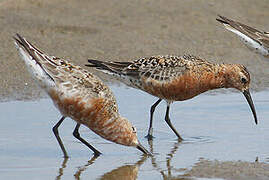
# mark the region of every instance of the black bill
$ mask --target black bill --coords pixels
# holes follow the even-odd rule
[[[151,153],[148,151],[139,143],[137,146],[137,150],[138,149],[141,151],[145,154],[151,156],[153,156],[152,153]]]
[[[246,99],[247,99],[247,103],[248,102],[253,114],[255,121],[256,124],[258,124],[257,116],[256,113],[254,105],[250,94],[249,90],[244,90],[243,93]]]

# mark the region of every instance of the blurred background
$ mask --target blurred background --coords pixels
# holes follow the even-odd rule
[[[265,0],[254,1],[250,0],[227,0],[223,1],[207,0],[157,0],[151,1],[127,0],[123,1],[89,0],[70,1],[62,0],[53,1],[31,0],[0,0],[0,43],[0,96],[5,99],[22,99],[43,96],[28,74],[14,47],[12,36],[16,33],[20,33],[35,45],[49,54],[70,59],[76,64],[84,66],[88,58],[94,58],[105,60],[129,61],[142,57],[154,55],[182,55],[186,53],[204,58],[212,62],[237,63],[244,64],[252,74],[252,90],[258,91],[263,90],[269,86],[268,72],[269,62],[261,61],[259,56],[248,50],[233,33],[229,32],[219,23],[215,20],[218,14],[222,15],[249,25],[260,30],[269,31],[268,17],[269,1]]]

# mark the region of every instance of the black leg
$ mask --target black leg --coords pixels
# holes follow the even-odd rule
[[[53,128],[54,129],[52,129],[57,140],[59,144],[64,155],[64,158],[68,158],[68,156],[64,146],[59,135],[58,128],[61,124],[65,118],[64,115]]]
[[[170,104],[167,104],[167,108],[165,118],[165,120],[169,126],[173,131],[176,135],[180,141],[184,140],[182,138],[176,130],[171,123],[169,116],[169,114]]]
[[[150,123],[148,131],[148,135],[145,137],[149,140],[152,140],[153,138],[152,134],[153,132],[152,123],[153,125],[153,115],[156,107],[162,100],[163,99],[159,99],[151,106],[150,113]]]
[[[78,132],[80,125],[78,122],[73,132],[74,137],[75,137],[88,147],[93,151],[95,156],[98,156],[102,153],[100,152],[88,143],[87,141],[80,137],[79,130]]]

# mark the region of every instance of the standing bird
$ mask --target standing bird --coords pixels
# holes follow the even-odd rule
[[[234,33],[239,36],[241,41],[251,50],[261,55],[262,55],[263,59],[268,60],[269,60],[269,32],[263,32],[251,27],[246,25],[239,22],[234,21],[223,16],[219,15],[218,16],[219,18],[215,19],[224,25],[226,29]]]
[[[157,105],[163,100],[167,101],[167,106],[165,120],[169,126],[181,141],[181,137],[171,123],[169,116],[169,112],[170,104],[174,101],[183,101],[194,97],[209,90],[221,88],[235,88],[242,92],[246,98],[250,106],[254,116],[257,125],[257,118],[253,102],[249,91],[250,75],[244,66],[237,64],[214,64],[194,56],[190,55],[185,55],[183,56],[154,56],[147,58],[143,58],[130,62],[105,62],[97,60],[88,60],[89,64],[85,65],[87,66],[94,67],[99,70],[103,71],[104,73],[111,74],[119,78],[119,80],[127,85],[144,91],[159,98],[151,107],[150,112],[150,124],[146,138],[151,139],[152,137],[152,130],[153,114]]]
[[[74,136],[93,151],[96,156],[102,154],[79,135],[79,128],[81,123],[103,138],[113,142],[127,146],[133,146],[146,154],[150,154],[139,142],[137,138],[136,129],[126,118],[120,116],[114,95],[110,89],[98,78],[92,74],[78,66],[73,65],[67,61],[53,56],[48,56],[35,47],[24,38],[18,34],[14,37],[16,46],[29,71],[42,89],[46,91],[53,101],[55,105],[61,113],[62,117],[57,124],[53,127],[53,131],[65,157],[68,157],[67,153],[58,132],[58,128],[66,117],[69,117],[78,122],[73,132]]]

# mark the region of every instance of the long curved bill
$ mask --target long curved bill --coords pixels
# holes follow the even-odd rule
[[[256,113],[254,105],[249,91],[248,89],[246,90],[244,90],[243,93],[245,97],[246,98],[249,105],[252,111],[255,121],[256,124],[258,124],[257,116]]]
[[[153,156],[152,153],[151,153],[144,148],[140,143],[140,141],[137,146],[136,145],[137,149],[139,149],[141,151],[145,154],[151,156]]]

